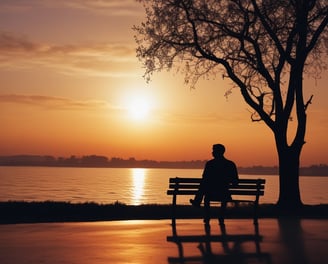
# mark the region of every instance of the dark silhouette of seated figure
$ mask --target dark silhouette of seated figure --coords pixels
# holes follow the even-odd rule
[[[202,177],[202,180],[198,191],[194,198],[189,201],[195,206],[200,206],[200,205],[204,197],[205,206],[209,204],[210,201],[217,201],[224,202],[224,208],[227,201],[231,200],[231,196],[229,192],[229,184],[238,184],[238,175],[237,168],[234,162],[230,161],[224,157],[225,149],[224,145],[220,144],[214,144],[212,154],[214,159],[208,161],[205,166]]]

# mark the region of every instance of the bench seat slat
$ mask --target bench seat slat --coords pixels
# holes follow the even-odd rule
[[[181,178],[177,177],[175,178],[170,178],[169,181],[171,183],[181,183],[179,182],[188,183],[199,183],[201,182],[201,178]]]
[[[177,177],[175,178],[170,178],[169,181],[171,183],[181,183],[179,182],[188,183],[200,183],[202,179],[200,178],[185,178]],[[264,184],[266,180],[264,179],[245,179],[241,178],[237,180],[239,181],[237,182],[242,183],[259,183]]]
[[[169,189],[174,189],[178,186],[179,189],[198,189],[199,185],[200,184],[193,184],[179,183],[178,185],[174,184],[169,184]],[[231,186],[228,188],[232,190],[235,189],[255,189],[255,190],[259,188],[260,189],[264,189],[264,185],[258,185],[260,186],[255,185],[243,184],[239,184],[236,186]]]
[[[264,195],[264,191],[258,191],[260,192],[254,191],[236,190],[230,192],[231,195],[239,195],[250,196],[254,196],[258,195],[262,196]],[[167,195],[175,195],[173,194],[180,195],[193,195],[197,193],[197,190],[189,190],[183,189],[185,190],[169,190],[167,191]]]
[[[229,188],[230,190],[237,189],[256,189],[254,190],[259,189],[264,189],[264,185],[257,185],[243,184],[239,184],[235,186],[230,186]]]
[[[230,194],[233,195],[248,195],[252,196],[261,195],[261,196],[264,195],[264,191],[248,190],[230,190]]]
[[[243,183],[259,183],[264,184],[266,180],[264,179],[246,179],[240,178],[242,179],[238,179],[238,182]]]
[[[167,195],[172,195],[176,194],[179,195],[192,195],[196,194],[197,190],[176,190],[178,191],[172,190],[168,190],[167,193]]]
[[[229,188],[231,194],[232,193],[237,193],[235,194],[244,193],[249,193],[249,195],[253,195],[259,191],[262,192],[264,192],[264,188],[257,189],[257,188],[235,187],[233,188]],[[168,190],[174,192],[175,190],[178,192],[181,191],[196,191],[198,190],[198,186],[179,186],[179,188],[177,190],[174,188],[171,188]]]
[[[179,189],[198,189],[199,185],[200,184],[189,184],[181,183],[177,185],[175,184],[170,184],[169,187],[170,189],[174,189],[178,186]]]

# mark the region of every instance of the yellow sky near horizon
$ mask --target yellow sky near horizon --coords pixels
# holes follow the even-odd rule
[[[110,157],[162,160],[201,160],[211,158],[211,144],[222,143],[227,147],[227,157],[235,161],[239,166],[258,165],[278,165],[272,132],[262,123],[255,123],[250,120],[250,110],[236,89],[227,99],[223,95],[232,84],[221,79],[200,81],[194,90],[184,84],[183,76],[173,71],[157,73],[149,84],[142,77],[144,71],[136,56],[132,26],[141,22],[144,16],[142,7],[133,0],[94,1],[88,0],[31,0],[27,1],[0,1],[0,120],[1,124],[0,137],[0,155],[28,154],[61,156],[98,154]],[[308,108],[308,126],[305,146],[302,155],[302,165],[328,163],[327,112],[327,73],[324,73],[321,80],[306,80],[306,96],[314,94],[313,102]]]

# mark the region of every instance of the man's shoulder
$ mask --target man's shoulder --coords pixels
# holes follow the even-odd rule
[[[235,165],[235,164],[232,160],[226,159],[225,158],[225,162],[230,164]]]
[[[206,165],[216,164],[214,163],[218,162],[214,159],[210,159],[212,160],[208,160],[206,163]]]
[[[225,158],[221,159],[213,159],[209,160],[206,162],[206,166],[215,166],[219,165],[223,166],[221,165],[230,166],[235,166],[235,163],[232,161]]]
[[[211,163],[215,161],[215,159],[210,159],[209,161],[208,159],[206,163]]]

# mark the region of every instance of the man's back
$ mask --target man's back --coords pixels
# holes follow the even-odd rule
[[[204,192],[205,196],[207,196],[211,199],[216,199],[220,200],[231,199],[229,194],[228,189],[230,183],[235,184],[238,180],[238,175],[236,166],[233,162],[223,157],[217,158],[211,160],[207,162],[203,174],[204,188]]]
[[[224,157],[225,147],[221,144],[213,144],[212,154],[214,158],[206,163],[203,173],[202,181],[194,199],[190,199],[190,202],[195,206],[199,206],[205,195],[205,199],[209,200],[226,201],[231,199],[228,188],[230,183],[237,184],[238,180],[238,174],[237,169],[235,163],[229,160]]]

